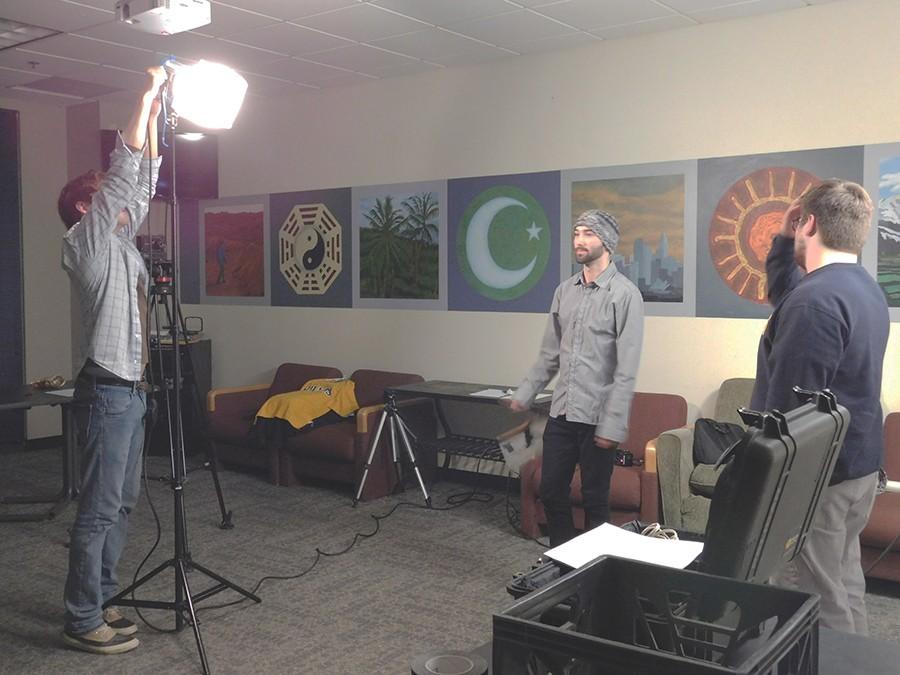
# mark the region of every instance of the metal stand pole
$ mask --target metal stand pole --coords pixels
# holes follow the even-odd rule
[[[175,421],[174,430],[170,430],[170,452],[172,475],[170,483],[174,500],[174,557],[166,561],[106,602],[103,608],[114,605],[163,609],[170,609],[175,612],[176,630],[181,630],[187,620],[192,626],[204,674],[208,675],[210,670],[195,611],[194,603],[227,589],[231,589],[256,602],[262,602],[259,597],[194,562],[188,552],[187,529],[184,499],[185,471],[185,460],[181,398],[181,371],[180,344],[183,337],[177,320],[171,320],[169,328],[173,346],[174,370],[173,404],[169,408],[169,419]],[[168,567],[175,568],[175,601],[136,600],[125,597]],[[176,193],[175,145],[173,140],[172,152],[173,220],[173,238],[172,253],[173,261],[178,261],[178,211]],[[188,570],[195,570],[214,580],[216,584],[192,596],[187,576]],[[178,298],[178,275],[172,271],[172,297]],[[173,121],[169,123],[174,130],[177,122]]]

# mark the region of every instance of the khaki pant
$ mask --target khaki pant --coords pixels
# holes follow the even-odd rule
[[[769,581],[775,585],[821,595],[820,624],[828,628],[861,635],[868,635],[866,606],[864,601],[865,581],[861,564],[859,536],[867,522],[875,499],[878,473],[876,472],[861,478],[845,481],[825,489],[804,546],[800,554]]]

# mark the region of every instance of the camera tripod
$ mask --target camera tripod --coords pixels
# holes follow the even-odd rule
[[[258,603],[262,600],[253,593],[233,583],[193,560],[189,552],[184,497],[185,475],[185,457],[181,400],[182,391],[181,344],[186,334],[178,303],[178,289],[177,276],[173,268],[165,284],[166,293],[155,293],[157,317],[157,327],[159,327],[158,313],[159,299],[165,299],[172,347],[174,377],[171,398],[167,387],[165,391],[170,420],[175,420],[170,433],[170,458],[172,475],[169,482],[174,501],[174,555],[104,603],[104,608],[112,605],[160,609],[172,609],[175,613],[176,631],[182,630],[186,622],[192,627],[204,675],[208,675],[210,671],[195,609],[195,602],[203,600],[223,590],[230,589]],[[127,596],[168,568],[173,568],[175,573],[174,600],[161,601],[132,599]],[[173,234],[172,259],[178,261],[178,208],[176,196],[176,174],[175,147],[172,143],[172,196],[171,205],[173,213],[172,230]],[[193,595],[188,580],[188,571],[199,572],[217,583]],[[176,121],[168,122],[173,130]]]
[[[410,436],[415,440],[415,436],[401,416],[398,407],[395,394],[391,392],[386,392],[384,408],[378,424],[364,468],[358,489],[353,501],[353,507],[357,505],[361,498],[369,472],[379,445],[380,438],[386,422],[390,425],[390,430],[393,462],[397,473],[398,483],[402,481],[401,472],[400,456],[398,448],[398,435],[401,439],[424,497],[427,507],[431,507],[431,499],[417,464],[416,458],[410,440]]]

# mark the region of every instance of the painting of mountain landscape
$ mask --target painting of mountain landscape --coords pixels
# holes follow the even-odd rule
[[[880,170],[877,237],[878,263],[877,281],[884,291],[890,307],[900,307],[900,156],[882,160]]]
[[[264,239],[264,207],[258,204],[220,205],[208,207],[204,211],[205,291],[207,296],[250,297],[263,297],[265,292]]]

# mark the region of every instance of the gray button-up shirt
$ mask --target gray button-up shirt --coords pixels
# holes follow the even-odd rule
[[[554,417],[565,415],[567,420],[596,425],[595,436],[619,442],[627,437],[629,414],[639,362],[643,335],[643,300],[638,289],[611,264],[594,282],[586,284],[580,272],[558,286],[555,292],[538,358],[512,398],[528,406],[558,371],[559,377],[554,390],[550,413]]]
[[[90,359],[123,379],[134,381],[140,380],[143,372],[141,313],[139,307],[139,293],[145,295],[149,284],[149,277],[143,260],[133,240],[149,209],[149,202],[154,194],[161,158],[142,158],[143,152],[130,150],[123,142],[120,136],[110,158],[110,167],[87,212],[64,236],[62,248],[62,265],[77,290],[81,307],[83,335],[82,345],[83,359]],[[130,221],[122,227],[118,227],[118,215],[127,209]]]

